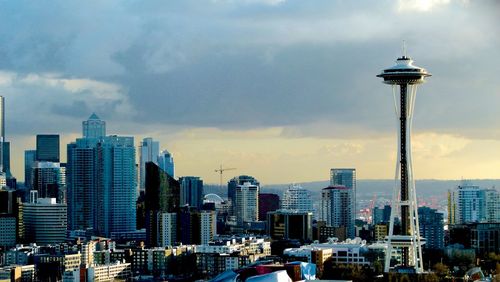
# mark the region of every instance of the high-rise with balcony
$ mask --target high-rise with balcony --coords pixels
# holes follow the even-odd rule
[[[290,185],[288,189],[284,192],[282,200],[281,209],[289,210],[293,210],[301,212],[313,212],[313,204],[311,194],[309,191],[298,185]]]
[[[236,215],[237,222],[240,226],[246,222],[254,222],[258,220],[258,198],[260,187],[249,182],[246,182],[241,185],[237,185],[235,191],[235,200],[233,205],[234,213],[235,217]]]
[[[326,222],[326,225],[339,229],[345,229],[346,238],[354,238],[354,218],[352,215],[353,211],[352,202],[352,196],[353,190],[345,186],[337,185],[335,186],[330,186],[322,189],[321,212],[321,220]]]

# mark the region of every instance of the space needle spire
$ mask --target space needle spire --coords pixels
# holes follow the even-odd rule
[[[385,272],[393,271],[419,273],[423,273],[422,246],[426,240],[420,237],[417,206],[415,184],[413,173],[411,147],[411,138],[412,122],[417,86],[425,82],[425,78],[432,75],[424,69],[413,65],[413,60],[406,55],[406,45],[402,56],[396,60],[396,65],[384,70],[377,77],[383,78],[383,82],[392,86],[398,131],[398,155],[395,176],[395,184],[392,201],[389,233],[386,238],[387,246],[385,265]],[[400,234],[394,234],[394,223],[399,214],[401,225]],[[393,260],[395,254],[400,254],[400,260]],[[395,264],[390,262],[399,261]]]

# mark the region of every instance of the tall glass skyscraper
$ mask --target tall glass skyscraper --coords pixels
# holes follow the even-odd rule
[[[80,229],[93,228],[96,234],[110,237],[114,233],[136,231],[136,210],[137,188],[134,141],[133,137],[122,137],[114,135],[113,136],[80,138],[68,145],[67,183],[68,191],[68,210],[70,229]]]
[[[152,139],[153,138],[147,137],[149,138],[144,138],[140,145],[139,151],[140,155],[139,156],[140,161],[139,164],[139,189],[144,191],[145,187],[145,166],[146,162],[152,162],[158,165],[159,147],[159,142]]]
[[[189,176],[184,177],[180,177],[179,181],[181,190],[180,197],[180,205],[183,206],[187,205],[191,207],[201,208],[203,204],[203,181],[199,177]]]
[[[32,167],[36,160],[36,150],[25,150],[24,155],[24,179],[26,188],[31,189],[32,187]]]
[[[175,171],[173,155],[167,150],[163,150],[158,158],[158,163],[161,169],[170,175],[170,176],[175,177]]]

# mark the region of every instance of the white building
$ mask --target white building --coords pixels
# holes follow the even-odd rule
[[[206,210],[200,212],[200,228],[201,244],[207,244],[211,241],[212,241],[214,237],[216,234],[216,215],[215,211],[204,211]]]
[[[131,267],[131,263],[125,263],[117,262],[112,264],[100,265],[96,265],[92,266],[87,269],[87,282],[108,281],[112,281],[116,279],[127,280],[132,276]]]
[[[284,192],[281,205],[281,209],[290,210],[295,210],[301,212],[314,212],[313,208],[313,204],[311,196],[311,193],[307,190],[298,185],[293,184],[289,186],[289,188]]]
[[[237,185],[235,191],[235,197],[234,210],[237,221],[240,226],[245,222],[254,222],[258,220],[258,197],[260,188],[256,185],[254,185],[249,182],[246,182],[242,185]]]
[[[494,189],[486,189],[485,191],[486,209],[486,221],[489,222],[493,223],[500,222],[500,194],[497,189],[493,188]]]
[[[177,228],[177,213],[158,213],[158,234],[159,246],[163,247],[172,246],[176,244],[177,238],[176,234]]]

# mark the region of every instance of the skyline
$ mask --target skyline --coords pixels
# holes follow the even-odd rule
[[[500,129],[495,107],[500,101],[500,86],[495,77],[497,66],[493,58],[500,56],[497,18],[500,5],[492,1],[388,1],[361,4],[329,1],[307,2],[271,0],[240,1],[171,2],[167,5],[159,1],[138,5],[133,2],[93,2],[89,4],[57,2],[49,4],[22,2],[0,3],[0,31],[6,38],[0,45],[0,94],[6,98],[6,140],[11,142],[12,172],[19,179],[23,178],[23,151],[34,148],[36,134],[61,133],[61,158],[66,159],[66,144],[81,135],[81,122],[94,112],[107,122],[109,134],[134,135],[136,148],[144,137],[152,137],[174,155],[177,176],[193,175],[202,177],[205,183],[218,183],[218,174],[213,171],[221,164],[239,169],[223,175],[226,181],[239,174],[253,175],[264,184],[326,180],[331,167],[356,167],[359,179],[391,179],[394,173],[396,137],[391,95],[374,75],[401,54],[401,41],[406,40],[410,57],[433,72],[433,83],[417,94],[413,145],[415,178],[423,179],[499,178],[496,169],[500,163]],[[442,18],[453,18],[453,22],[444,22]]]

